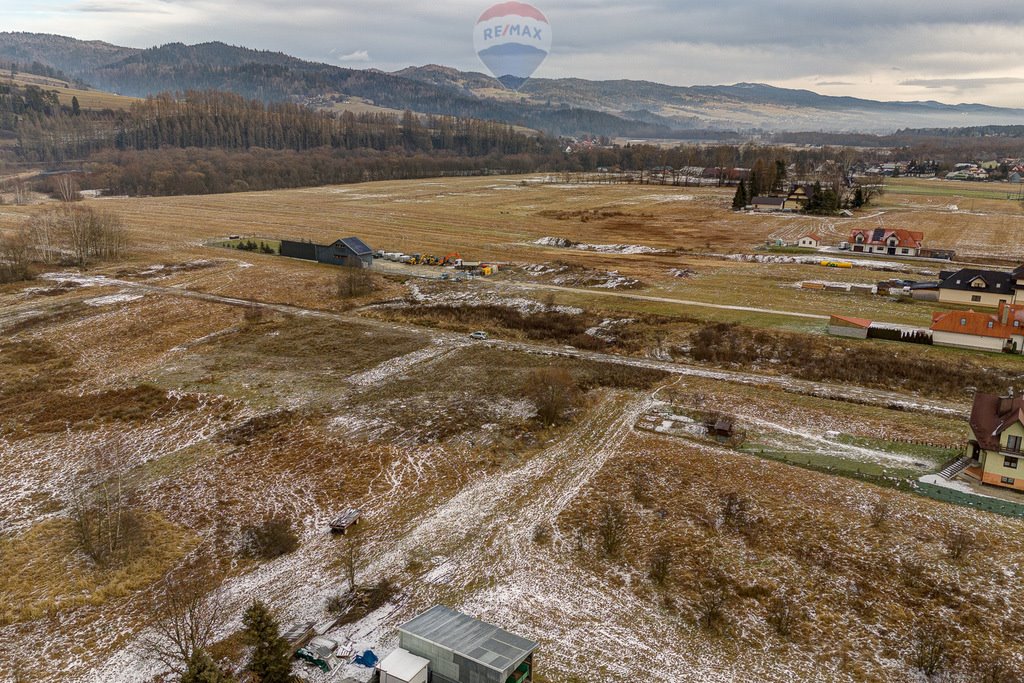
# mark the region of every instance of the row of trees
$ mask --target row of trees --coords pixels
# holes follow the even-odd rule
[[[117,215],[78,205],[63,204],[49,210],[36,214],[26,226],[5,235],[0,240],[0,282],[10,282],[30,279],[34,263],[86,266],[98,261],[110,261],[123,257],[128,248],[128,235],[121,218]]]
[[[11,117],[3,127],[16,130],[21,156],[33,160],[79,159],[100,150],[153,150],[167,147],[242,150],[257,148],[302,151],[324,148],[347,150],[401,151],[408,153],[435,152],[469,156],[494,154],[513,155],[554,148],[554,141],[517,131],[505,124],[446,116],[419,117],[407,111],[402,117],[383,113],[344,113],[339,116],[290,103],[266,104],[228,93],[213,91],[189,92],[181,96],[163,94],[135,104],[127,111],[80,112],[61,108],[52,92],[53,103],[25,102],[28,92],[15,88],[6,101],[0,98],[0,114]]]

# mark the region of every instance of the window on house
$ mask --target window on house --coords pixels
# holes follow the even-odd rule
[[[981,302],[982,298],[980,295],[973,295],[971,298],[972,302]]]
[[[1009,436],[1007,442],[1007,449],[1011,451],[1021,451],[1021,446],[1022,438],[1019,436]]]
[[[908,254],[909,253],[909,249],[904,249],[906,248],[902,249],[902,253],[904,254]]]
[[[1014,478],[1006,477],[1001,477],[1001,483],[1004,484],[1009,485],[1013,485],[1015,484],[1015,480]]]
[[[1005,457],[1004,460],[1004,467],[1010,469],[1018,469],[1018,459],[1011,457]]]
[[[966,326],[967,322],[967,319],[965,318],[961,318],[960,322],[961,326]]]
[[[990,329],[991,329],[995,326],[994,325],[993,321],[989,321],[986,326]]]

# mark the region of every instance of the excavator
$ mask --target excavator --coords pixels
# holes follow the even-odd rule
[[[461,254],[457,252],[453,252],[448,254],[442,259],[440,261],[439,265],[444,266],[453,265],[457,265],[458,262],[462,260]]]

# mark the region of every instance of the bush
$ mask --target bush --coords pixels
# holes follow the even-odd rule
[[[976,540],[973,534],[963,528],[955,527],[946,534],[944,541],[945,547],[949,558],[955,561],[959,561],[965,558],[969,554],[976,544]]]
[[[698,361],[726,365],[769,365],[800,379],[848,383],[894,390],[919,391],[935,395],[961,395],[964,386],[976,387],[980,391],[1000,391],[1013,382],[1016,377],[963,358],[955,361],[930,357],[919,349],[893,348],[871,356],[871,362],[865,362],[865,354],[849,352],[847,342],[792,333],[758,331],[737,324],[717,323],[704,326],[690,335],[689,356]]]
[[[661,587],[665,585],[669,577],[674,559],[674,554],[671,546],[666,542],[662,542],[655,549],[649,561],[649,565],[648,576],[656,586]]]
[[[545,520],[535,526],[532,535],[533,542],[539,545],[546,545],[550,543],[552,537],[553,531],[552,525],[549,521]]]
[[[605,503],[600,512],[597,527],[597,533],[602,551],[606,557],[612,558],[618,556],[626,537],[626,531],[628,524],[628,519],[625,511],[619,503],[615,502]]]
[[[248,555],[266,560],[270,560],[294,551],[299,545],[299,538],[294,530],[291,520],[283,516],[268,516],[258,525],[253,525],[243,528],[244,546]]]

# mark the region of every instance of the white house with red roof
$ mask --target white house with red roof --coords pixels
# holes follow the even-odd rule
[[[821,239],[820,235],[815,232],[811,232],[799,238],[797,246],[801,248],[811,248],[816,249],[820,247],[822,239]]]
[[[893,256],[918,256],[922,248],[924,237],[922,232],[899,229],[880,228],[870,229],[859,229],[852,231],[849,242],[852,251],[860,253],[877,254],[883,254]]]

